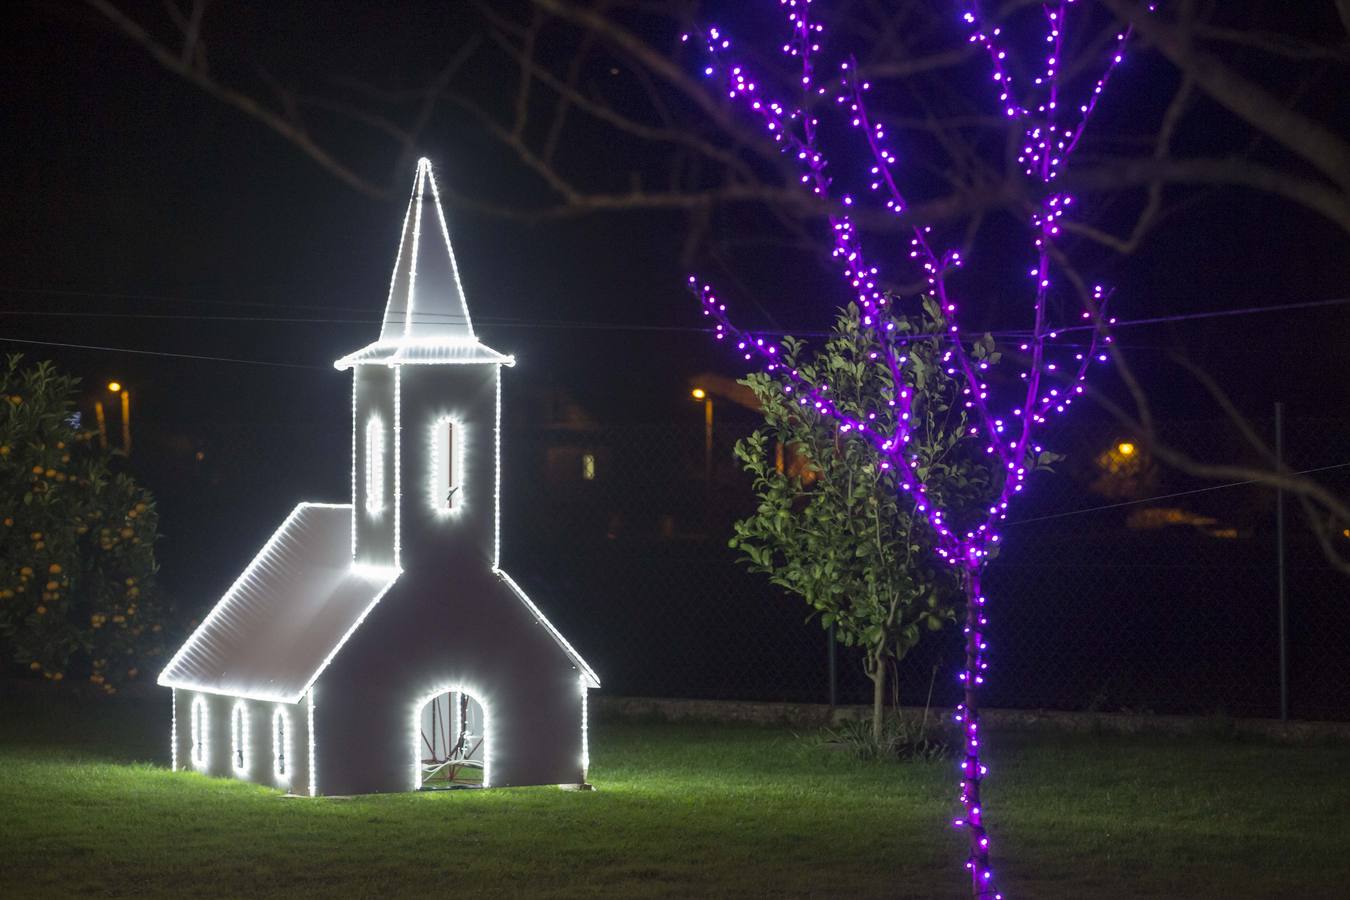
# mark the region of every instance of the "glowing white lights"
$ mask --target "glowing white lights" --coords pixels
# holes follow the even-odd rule
[[[365,507],[367,512],[373,516],[378,515],[383,511],[385,503],[385,472],[386,460],[385,431],[378,417],[373,417],[367,422],[365,440],[366,470],[366,494]],[[397,445],[394,452],[397,457]]]
[[[273,712],[272,721],[273,776],[278,782],[289,783],[294,761],[292,746],[292,732],[289,712],[284,706],[277,706]]]
[[[502,454],[501,426],[502,414],[502,368],[497,366],[495,372],[494,450],[493,548],[492,567],[495,572],[500,567],[501,498],[502,474],[501,458]]]
[[[588,694],[589,686],[585,676],[579,676],[578,681],[581,700],[581,756],[582,782],[586,781],[589,765],[588,716]]]
[[[317,796],[317,775],[315,725],[315,690],[312,686],[307,693],[307,718],[308,766],[309,779],[308,792],[311,797]]]
[[[578,669],[582,677],[590,687],[599,688],[600,684],[598,677],[580,655],[534,604],[519,585],[503,569],[497,568],[493,572],[501,578],[524,604]]]
[[[291,704],[298,702],[401,574],[396,567],[351,563],[347,554],[350,505],[302,503],[291,513],[158,677],[159,685],[265,702]],[[261,641],[281,650],[269,655],[247,655]],[[299,583],[293,577],[296,565],[305,566],[309,576]],[[305,636],[303,653],[291,645]],[[314,640],[317,633],[325,634],[324,640]]]
[[[488,515],[487,446],[486,370],[444,384],[471,384],[471,396],[423,405],[421,373],[414,374],[407,410],[403,405],[404,365],[491,365],[494,371],[491,569],[553,639],[573,670],[547,646],[548,665],[568,674],[553,699],[575,712],[570,687],[574,668],[580,694],[580,761],[583,780],[589,763],[586,691],[600,684],[593,671],[499,565],[501,557],[502,368],[515,360],[481,344],[474,334],[437,189],[428,161],[421,159],[401,238],[380,340],[336,361],[339,370],[362,365],[386,365],[390,374],[368,369],[363,382],[353,373],[350,504],[301,503],[286,518],[159,675],[159,684],[175,689],[170,754],[178,766],[177,691],[189,691],[190,762],[198,770],[228,773],[318,797],[316,690],[318,680],[396,582],[412,575],[403,573],[403,463],[416,464],[409,503],[428,502],[432,515],[410,506],[409,528],[426,528],[429,518],[473,516],[470,528],[437,528],[431,538],[464,532],[467,540],[484,541]],[[483,788],[493,784],[493,699],[500,717],[506,698],[487,696],[497,683],[475,681],[479,673],[468,671],[419,699],[412,710],[413,789],[421,788],[420,713],[432,698],[450,692],[470,697],[481,712]],[[211,709],[218,716],[213,736],[223,746],[229,714],[230,765],[226,767],[222,748],[210,759]],[[392,756],[376,762],[383,772],[402,767],[403,735],[394,734]],[[570,770],[579,746],[564,739],[558,751]],[[432,681],[431,677],[401,689],[395,701],[400,709],[408,696]],[[347,780],[337,770],[324,778],[335,791]],[[338,717],[349,714],[336,705],[346,701],[335,693],[329,712]],[[494,590],[480,602],[511,602]],[[446,255],[442,256],[434,227],[422,228],[435,218]],[[532,625],[519,616],[521,631],[534,641]],[[271,775],[264,746],[270,730]],[[380,545],[373,554],[365,542],[368,534]],[[405,423],[414,445],[402,443]]]
[[[449,693],[463,693],[477,703],[482,712],[482,788],[491,787],[491,770],[493,742],[492,720],[490,706],[483,693],[475,687],[452,683],[423,694],[413,705],[411,711],[412,791],[421,790],[423,777],[422,766],[422,713],[427,704],[442,695]]]
[[[464,449],[468,442],[468,435],[463,420],[453,415],[446,414],[435,418],[430,428],[431,470],[427,479],[428,489],[428,500],[431,510],[438,516],[457,514],[463,510],[465,501],[464,490]]]
[[[401,559],[402,488],[401,469],[402,442],[401,399],[401,369],[395,367],[393,371],[394,381],[394,449],[393,453],[394,463],[394,522],[393,551],[395,568],[400,565]]]
[[[171,737],[170,741],[171,761],[171,771],[178,771],[178,742],[177,719],[177,693],[176,689],[171,689]]]
[[[190,757],[192,765],[199,770],[203,771],[209,766],[209,714],[205,697],[196,694],[192,700],[190,707],[190,736],[191,740]]]
[[[300,695],[308,693],[312,696],[312,690],[318,679],[331,663],[338,653],[397,581],[402,571],[396,568],[369,566],[353,564],[352,572],[376,583],[384,581],[383,586],[379,589],[359,616],[329,651],[322,662],[310,677]]]
[[[250,725],[247,704],[242,700],[237,700],[233,707],[231,714],[231,761],[234,772],[239,776],[248,776],[251,767],[250,750]]]

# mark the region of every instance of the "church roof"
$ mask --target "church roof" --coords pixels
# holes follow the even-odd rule
[[[491,363],[511,365],[515,360],[482,344],[475,334],[430,162],[423,157],[418,163],[412,194],[405,218],[379,340],[334,362],[340,370],[363,364],[426,364]]]
[[[162,671],[157,681],[162,686],[284,703],[299,702],[380,599],[391,589],[402,573],[399,569],[354,565],[351,560],[351,504],[299,503]],[[592,686],[600,687],[599,677],[504,570],[494,570]]]
[[[298,702],[376,603],[400,577],[397,569],[352,566],[351,557],[351,505],[301,503],[285,520],[230,589],[170,661],[157,680],[160,685],[287,703]]]

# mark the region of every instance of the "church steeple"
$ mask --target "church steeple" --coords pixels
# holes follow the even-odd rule
[[[426,337],[444,339],[474,340],[474,333],[430,162],[424,157],[418,163],[413,191],[406,216],[380,335],[381,341]]]
[[[422,158],[418,163],[410,202],[405,216],[389,294],[378,341],[335,361],[338,370],[368,363],[389,365],[428,363],[498,363],[510,365],[514,360],[480,343],[475,333],[449,236],[449,231],[429,160]]]

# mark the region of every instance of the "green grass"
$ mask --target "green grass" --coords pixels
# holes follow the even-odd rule
[[[108,701],[86,706],[53,697],[0,699],[0,897],[94,896],[177,897],[433,896],[620,897],[751,896],[953,898],[963,896],[961,836],[943,826],[953,813],[954,763],[884,764],[857,762],[777,730],[724,726],[604,724],[592,728],[594,793],[561,792],[555,788],[445,792],[346,799],[289,799],[270,789],[165,770],[167,701]],[[987,796],[1002,887],[1013,898],[1241,897],[1312,898],[1344,896],[1350,873],[1350,789],[1345,746],[1281,746],[1200,738],[1180,739],[994,734],[988,738],[992,770]]]

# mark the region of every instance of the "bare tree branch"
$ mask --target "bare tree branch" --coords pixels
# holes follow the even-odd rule
[[[1325,127],[1291,108],[1274,95],[1194,45],[1183,29],[1168,25],[1131,0],[1100,0],[1114,14],[1132,23],[1136,30],[1211,97],[1231,112],[1306,160],[1343,189],[1350,189],[1350,145]]]
[[[87,4],[104,17],[126,36],[144,48],[156,62],[170,72],[191,83],[212,96],[257,120],[299,148],[338,179],[364,194],[379,199],[386,199],[391,195],[388,186],[374,184],[337,159],[309,135],[302,127],[262,105],[252,97],[217,82],[205,72],[193,67],[154,38],[140,25],[125,15],[108,0],[86,0]]]

